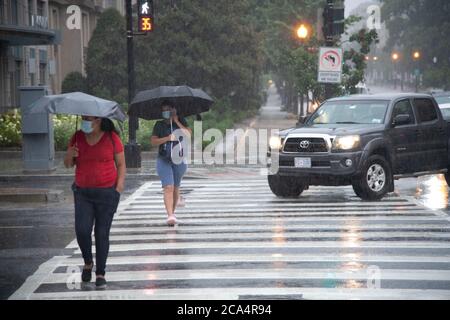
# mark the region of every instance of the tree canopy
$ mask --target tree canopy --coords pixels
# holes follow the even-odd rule
[[[423,74],[426,86],[443,87],[450,90],[450,58],[449,54],[450,40],[448,33],[450,29],[450,2],[447,0],[435,0],[431,1],[415,0],[383,0],[382,13],[383,18],[389,31],[389,38],[386,49],[389,51],[399,50],[401,58],[400,62],[404,70],[408,70],[412,72],[415,68],[419,68]],[[414,51],[419,51],[422,57],[417,61],[411,58]],[[434,63],[434,58],[436,58],[437,63]]]

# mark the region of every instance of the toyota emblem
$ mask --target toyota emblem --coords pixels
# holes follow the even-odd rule
[[[310,141],[306,140],[304,140],[300,142],[300,147],[303,149],[308,149],[310,145]]]

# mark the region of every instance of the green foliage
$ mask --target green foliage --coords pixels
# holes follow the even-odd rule
[[[252,109],[257,108],[261,102],[260,87],[260,81],[262,61],[260,46],[261,38],[247,18],[251,15],[251,7],[247,1],[222,2],[201,0],[177,2],[177,10],[172,10],[169,4],[159,3],[158,13],[158,22],[154,33],[149,36],[138,38],[136,42],[136,59],[137,85],[138,89],[146,89],[162,85],[175,85],[186,84],[192,87],[202,88],[216,100],[227,99],[231,101],[230,110]]]
[[[359,50],[352,48],[344,52],[344,59],[345,63],[343,67],[343,84],[345,91],[352,94],[356,93],[356,86],[364,80],[365,70],[367,68],[367,64],[365,58],[370,51],[371,45],[374,43],[378,43],[379,39],[376,30],[362,29],[351,35],[349,39],[349,43],[356,43]],[[359,18],[350,17],[348,26],[355,22],[359,21]]]
[[[141,145],[141,151],[149,151],[153,148],[150,143],[150,140],[155,122],[154,120],[150,121],[142,119],[139,119],[139,129],[136,134],[137,143]],[[124,121],[122,131],[120,131],[120,126],[116,124],[116,127],[119,131],[122,142],[125,144],[128,142],[128,136],[129,138],[128,131],[129,127],[128,126],[128,121]]]
[[[14,111],[0,115],[0,147],[21,147],[21,118],[20,114],[16,108]]]
[[[64,79],[62,83],[62,93],[77,92],[87,92],[87,85],[86,78],[79,72],[70,72]]]
[[[122,103],[127,101],[127,89],[126,38],[125,19],[116,9],[106,9],[101,15],[89,43],[86,62],[87,81],[89,92],[100,97],[113,100]]]
[[[308,49],[321,45],[317,39],[317,31],[313,33],[309,39],[305,42],[300,41],[296,35],[296,29],[301,21],[313,25],[316,18],[317,10],[324,3],[320,1],[304,0],[300,1],[296,0],[276,0],[274,1],[263,1],[263,6],[259,7],[257,13],[261,16],[257,19],[259,27],[263,30],[264,38],[264,45],[263,49],[267,58],[267,68],[273,72],[275,81],[282,95],[283,103],[290,111],[295,111],[296,107],[296,98],[299,92],[304,94],[308,91],[313,91],[316,95],[320,95],[322,91],[320,86],[317,82],[317,53]]]
[[[317,62],[318,56],[316,50],[309,49],[324,46],[323,41],[319,41],[317,35],[322,30],[313,30],[311,37],[305,42],[301,42],[296,36],[295,29],[301,22],[311,24],[315,29],[317,9],[324,6],[325,1],[289,0],[266,1],[264,6],[260,11],[263,18],[257,20],[263,27],[265,38],[264,50],[268,58],[269,67],[275,74],[277,86],[282,95],[283,103],[289,111],[296,111],[298,93],[304,94],[309,91],[313,93],[313,100],[320,101],[324,99],[324,85],[317,83]],[[343,54],[346,62],[344,66],[344,87],[350,91],[354,91],[357,84],[364,79],[364,71],[366,67],[364,57],[370,50],[370,46],[378,41],[378,34],[374,31],[362,30],[350,37],[349,41],[354,43],[358,49],[351,49]],[[346,28],[360,21],[362,17],[350,16],[345,21]],[[335,95],[343,94],[340,86],[335,85],[331,87]]]
[[[243,120],[256,115],[258,111],[254,109],[250,109],[231,112],[227,111],[231,108],[229,100],[221,100],[216,102],[215,108],[206,113],[202,117],[202,126],[203,132],[209,129],[217,129],[222,132],[223,135],[225,135],[227,129],[231,129],[238,123]],[[202,143],[203,148],[210,144],[212,142],[204,140]],[[191,118],[188,123],[193,129],[193,119]]]
[[[386,51],[390,53],[395,50],[399,52],[401,57],[399,64],[400,69],[403,71],[413,72],[416,68],[420,69],[424,75],[424,84],[427,86],[439,87],[450,90],[450,61],[449,57],[450,39],[448,35],[448,30],[450,30],[450,2],[447,0],[435,0],[431,1],[415,0],[383,0],[382,16],[390,35],[389,39],[386,46]],[[412,60],[412,53],[418,49],[421,53],[421,59],[417,61]],[[438,65],[436,66],[433,61],[434,56],[438,59]]]
[[[222,2],[202,0],[177,2],[177,9],[173,9],[168,1],[155,3],[157,14],[155,31],[147,35],[134,38],[134,44],[136,79],[136,91],[143,90],[163,85],[187,85],[205,90],[216,102],[213,106],[214,114],[205,117],[218,128],[232,127],[234,121],[241,118],[240,114],[254,114],[265,98],[264,89],[261,83],[263,60],[261,34],[257,31],[254,10],[262,1],[239,0],[230,2]],[[115,10],[109,9],[102,14],[89,44],[86,68],[90,93],[107,99],[111,99],[123,104],[127,101],[126,35],[124,19]],[[140,128],[136,135],[145,150],[149,147],[149,136],[153,123],[140,120]],[[126,128],[124,137],[129,133]]]
[[[77,122],[77,116],[61,115],[54,115],[53,118],[54,133],[54,137],[55,149],[59,151],[63,151],[66,150],[71,137],[76,131],[77,125],[76,120]],[[78,117],[78,121],[80,121],[80,117]],[[78,123],[78,129],[80,126]]]

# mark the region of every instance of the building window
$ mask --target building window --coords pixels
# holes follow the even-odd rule
[[[39,50],[39,85],[42,85],[46,84],[47,68],[47,63],[48,59],[47,52],[46,50]]]
[[[44,11],[44,2],[39,0],[37,2],[37,15],[40,16],[45,16]]]
[[[29,24],[31,27],[32,23],[33,7],[33,2],[32,0],[28,0],[28,12]]]
[[[11,24],[13,24],[17,25],[18,23],[18,5],[17,0],[11,0],[10,4],[11,20]]]
[[[58,13],[56,9],[52,9],[51,24],[51,28],[54,29],[58,29],[59,24],[58,17]]]
[[[4,2],[2,1],[0,1],[0,24],[3,24],[4,22]]]
[[[47,64],[45,63],[40,63],[39,68],[39,81],[40,81],[39,85],[45,85],[46,83],[46,74]]]
[[[15,69],[11,78],[11,83],[10,83],[12,95],[11,93],[12,100],[11,103],[13,107],[19,107],[19,92],[18,87],[22,85],[22,62],[20,61],[16,61],[15,64]]]

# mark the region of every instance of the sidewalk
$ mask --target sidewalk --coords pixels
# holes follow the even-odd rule
[[[404,92],[405,93],[410,93],[415,91],[415,88],[407,87],[405,84],[404,89],[403,91],[402,91],[400,85],[397,85],[397,88],[394,89],[394,86],[380,85],[371,84],[367,84],[371,94],[386,93],[400,93]]]

